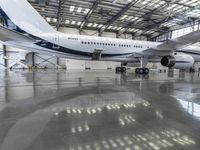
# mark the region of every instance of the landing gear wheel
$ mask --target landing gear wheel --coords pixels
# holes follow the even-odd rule
[[[139,68],[139,74],[144,74],[144,69],[143,68]]]
[[[148,68],[144,68],[143,73],[145,74],[149,74],[149,69]]]
[[[118,72],[116,73],[121,72],[121,67],[116,67],[116,72]]]
[[[121,71],[124,72],[126,72],[126,67],[121,67]]]
[[[136,68],[135,71],[136,74],[139,74],[139,68]]]
[[[126,72],[126,67],[116,67],[116,73],[122,73]]]
[[[149,74],[149,69],[147,68],[136,68],[135,71],[136,74]]]

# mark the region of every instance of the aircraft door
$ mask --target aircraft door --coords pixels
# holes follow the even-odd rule
[[[60,45],[60,40],[58,35],[55,35],[53,38],[53,48],[55,49],[59,49],[60,48],[59,43]]]

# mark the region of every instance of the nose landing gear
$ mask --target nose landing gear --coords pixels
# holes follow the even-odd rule
[[[126,71],[126,67],[116,67],[116,73],[125,73]]]

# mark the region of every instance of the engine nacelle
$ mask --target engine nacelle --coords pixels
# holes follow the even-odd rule
[[[171,56],[164,56],[161,60],[161,64],[166,67],[178,69],[188,69],[193,67],[194,63],[195,62],[193,57],[189,55],[185,54],[184,54],[180,53],[182,54],[178,54]]]

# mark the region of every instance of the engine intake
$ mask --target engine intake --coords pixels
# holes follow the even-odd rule
[[[161,60],[161,64],[166,67],[178,69],[188,69],[193,67],[194,63],[194,58],[191,56],[186,54],[180,53],[178,53],[178,54],[170,56],[164,56]]]
[[[173,67],[174,66],[176,62],[175,57],[171,56],[166,56],[161,59],[161,64],[166,67]]]

